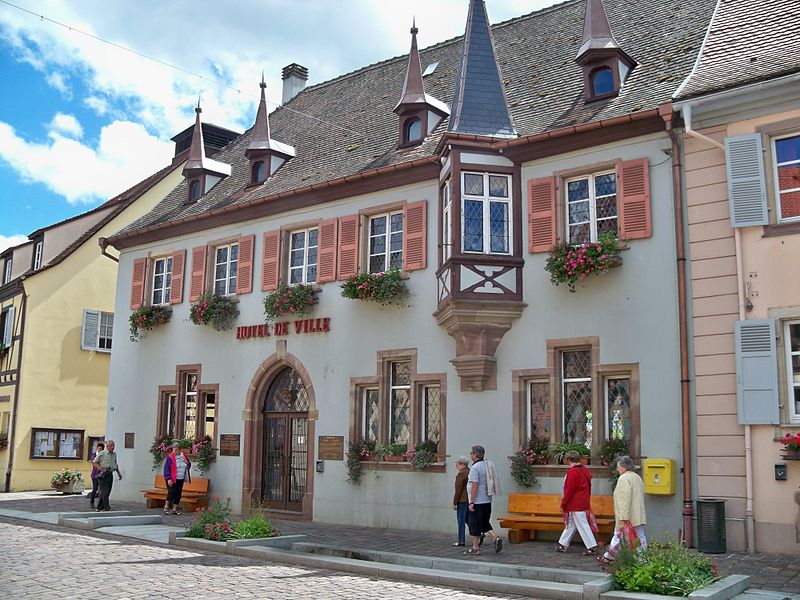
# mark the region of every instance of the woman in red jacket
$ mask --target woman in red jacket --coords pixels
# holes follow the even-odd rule
[[[565,553],[576,531],[578,531],[586,547],[585,555],[595,554],[598,546],[593,532],[597,532],[597,525],[590,508],[591,496],[591,481],[592,477],[590,471],[580,463],[580,456],[575,450],[566,454],[570,464],[565,480],[563,495],[561,503],[561,510],[564,515],[565,528],[559,540],[556,551]]]

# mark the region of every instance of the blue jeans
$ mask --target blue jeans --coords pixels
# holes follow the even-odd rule
[[[456,512],[458,531],[458,542],[465,545],[465,533],[468,510],[468,502],[461,502],[456,505]]]

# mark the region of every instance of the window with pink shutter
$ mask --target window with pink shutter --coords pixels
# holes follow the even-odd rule
[[[185,261],[186,251],[182,250],[173,254],[171,258],[172,262],[172,269],[170,287],[170,304],[178,304],[182,302]]]
[[[339,242],[338,265],[337,275],[339,279],[347,279],[357,274],[358,270],[359,228],[359,215],[339,218]]]
[[[281,232],[277,230],[276,231],[266,232],[263,237],[262,264],[262,291],[273,291],[278,287],[279,281],[280,240]]]
[[[317,279],[319,283],[331,282],[336,280],[337,235],[337,219],[320,220],[318,241],[319,245],[318,252],[318,266]]]
[[[552,176],[543,178],[528,180],[528,224],[529,252],[533,253],[542,252],[549,252],[556,245],[556,207],[555,180]]]
[[[406,205],[404,210],[405,218],[405,227],[403,259],[403,269],[408,271],[426,268],[426,235],[427,215],[426,211],[427,201],[420,201]]]
[[[135,310],[141,308],[144,301],[144,294],[146,271],[147,259],[144,258],[140,259],[135,259],[133,265],[132,282],[130,300],[130,309]]]
[[[647,158],[621,162],[617,166],[616,171],[618,182],[619,208],[619,238],[627,240],[645,238],[652,236],[650,200],[649,170]]]
[[[189,300],[193,302],[202,296],[205,291],[206,263],[207,250],[206,246],[201,246],[193,248],[192,255],[190,289],[190,295]]]
[[[239,241],[238,260],[237,289],[236,290],[237,294],[244,294],[252,292],[253,271],[254,235],[242,236]]]

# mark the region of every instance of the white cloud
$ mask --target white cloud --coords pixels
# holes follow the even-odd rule
[[[15,234],[10,236],[0,235],[0,252],[1,252],[10,247],[18,245],[28,240],[28,236],[21,234]]]
[[[89,96],[84,99],[84,104],[88,107],[92,109],[96,114],[100,116],[104,116],[109,110],[109,103],[105,99],[98,96]]]
[[[46,80],[49,85],[60,92],[61,92],[65,99],[70,100],[72,97],[72,91],[68,84],[64,75],[58,71],[53,71],[46,76]]]
[[[20,176],[23,181],[42,183],[55,193],[62,195],[71,203],[88,203],[110,198],[167,165],[171,159],[173,148],[171,143],[163,142],[148,134],[142,125],[128,121],[115,121],[101,129],[99,140],[95,148],[57,134],[51,135],[51,139],[44,143],[31,142],[21,138],[9,124],[0,121],[0,159],[8,163]]]
[[[76,118],[72,115],[65,114],[58,112],[53,118],[49,125],[50,131],[50,136],[54,138],[62,134],[69,137],[80,138],[83,136],[83,128]]]

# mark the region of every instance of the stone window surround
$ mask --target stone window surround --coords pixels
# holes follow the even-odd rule
[[[547,340],[547,368],[512,370],[512,441],[514,449],[521,447],[527,439],[527,404],[528,400],[527,387],[530,381],[548,381],[550,388],[551,425],[550,442],[561,442],[561,377],[560,358],[563,351],[579,349],[589,349],[591,353],[592,398],[593,414],[602,417],[603,440],[605,440],[606,415],[604,382],[609,376],[627,376],[630,380],[630,394],[632,429],[631,452],[633,456],[640,456],[640,383],[638,363],[599,364],[600,350],[599,337],[584,337]],[[593,435],[592,442],[592,456],[596,457],[602,440]],[[563,470],[560,465],[541,465],[543,471],[553,470],[559,472]]]
[[[800,430],[800,418],[792,422],[790,404],[792,400],[789,396],[788,390],[790,383],[789,366],[787,352],[787,340],[785,339],[786,323],[800,320],[800,306],[793,307],[777,308],[768,309],[767,318],[776,320],[776,352],[778,376],[778,398],[781,424],[775,427],[775,441],[791,431],[792,435]]]
[[[29,456],[30,460],[59,460],[78,461],[83,460],[83,456],[85,433],[85,429],[59,428],[53,428],[33,427],[30,434],[31,438]],[[61,433],[80,433],[81,444],[77,456],[71,457],[66,457],[58,456],[59,438]],[[37,456],[34,454],[35,448],[35,440],[37,432],[51,432],[55,434],[55,442],[56,456]]]
[[[385,416],[389,406],[388,390],[391,373],[391,362],[410,361],[411,398],[410,450],[421,440],[418,429],[421,418],[421,398],[422,390],[425,386],[438,385],[440,392],[440,424],[439,455],[444,457],[446,450],[446,373],[417,373],[417,348],[377,351],[376,376],[350,377],[349,441],[357,440],[363,433],[361,429],[363,423],[362,402],[363,389],[377,388],[379,392],[380,424],[378,445],[389,438],[389,424]],[[413,471],[409,462],[401,463],[377,462],[377,469],[388,471]],[[424,471],[437,472],[445,472],[445,461],[429,465]]]
[[[197,364],[185,364],[176,366],[175,385],[158,386],[158,394],[156,420],[156,436],[160,437],[167,434],[168,404],[168,397],[174,394],[176,398],[175,416],[176,430],[173,437],[183,437],[185,425],[185,411],[184,398],[185,376],[194,372],[197,376],[197,392],[198,396],[197,407],[198,422],[196,426],[199,431],[200,416],[202,415],[204,426],[205,420],[205,401],[207,394],[215,394],[215,414],[214,429],[212,437],[212,446],[216,445],[219,423],[219,384],[202,384],[202,364]]]
[[[764,151],[764,163],[765,182],[770,218],[770,223],[763,227],[763,237],[771,237],[789,234],[800,233],[800,221],[777,222],[777,199],[775,175],[775,163],[773,139],[793,134],[800,134],[800,119],[789,119],[763,125],[755,128],[755,132],[761,135]]]

